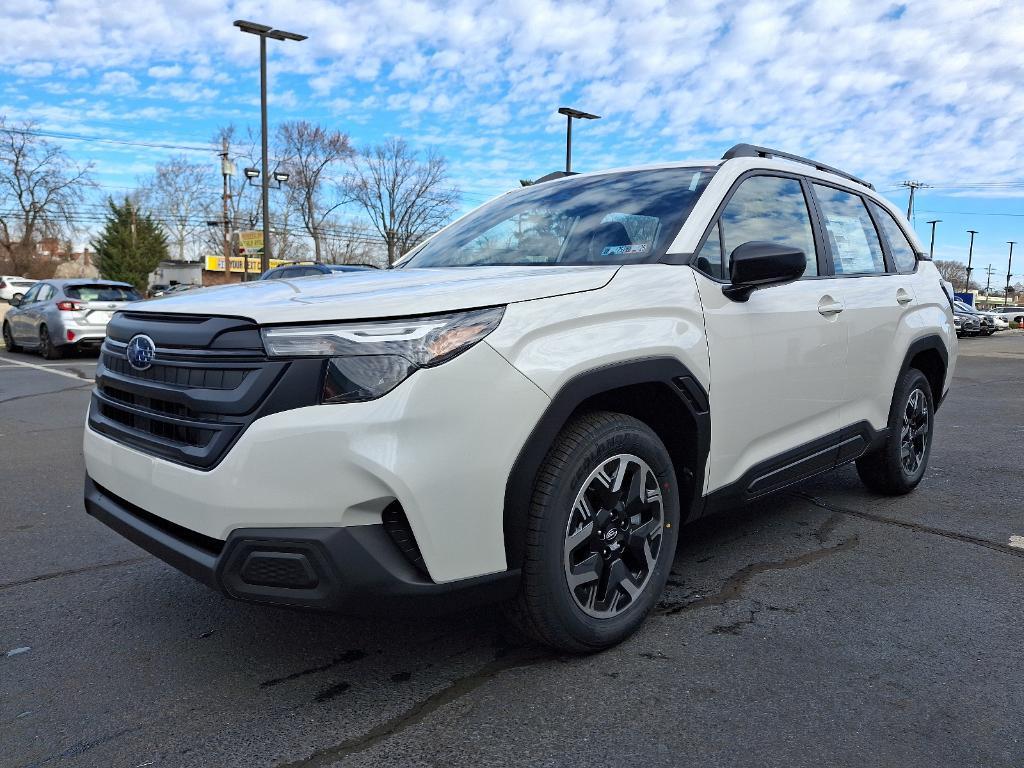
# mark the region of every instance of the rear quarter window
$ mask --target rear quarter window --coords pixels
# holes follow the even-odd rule
[[[873,201],[869,201],[872,210],[881,225],[890,248],[894,263],[898,272],[903,273],[910,273],[916,269],[917,259],[915,251],[902,229],[890,213]]]

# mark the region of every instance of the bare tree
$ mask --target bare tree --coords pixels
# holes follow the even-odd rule
[[[381,242],[369,224],[359,219],[352,219],[348,221],[325,221],[323,252],[324,261],[333,264],[366,264],[379,265],[383,263],[386,256]]]
[[[450,220],[456,208],[460,194],[457,188],[449,185],[446,158],[430,149],[422,159],[403,139],[389,139],[385,143],[362,152],[350,182],[350,195],[367,213],[373,226],[386,246],[388,263],[393,264],[400,256]]]
[[[77,206],[82,202],[85,190],[93,186],[90,176],[92,164],[81,166],[74,163],[61,147],[51,143],[36,134],[37,125],[31,122],[8,126],[4,118],[0,116],[0,255],[5,256],[11,271],[19,274],[29,272],[33,265],[37,241],[43,237],[60,237],[74,230],[74,218]]]
[[[934,263],[942,278],[952,284],[955,290],[960,290],[964,289],[964,285],[967,278],[966,265],[962,262],[951,260],[936,260]],[[969,288],[974,289],[978,289],[978,285],[973,279],[970,284]]]
[[[153,212],[154,217],[161,222],[168,234],[174,259],[185,261],[189,256],[197,256],[204,240],[208,237],[206,219],[211,203],[217,196],[217,191],[213,184],[213,163],[193,163],[185,154],[170,157],[167,162],[158,164],[152,176],[142,180],[136,202],[143,204]]]
[[[332,171],[337,170],[340,179],[342,163],[354,155],[347,134],[305,121],[282,122],[278,130],[278,142],[283,158],[282,167],[289,175],[287,186],[289,203],[299,212],[304,227],[313,241],[314,256],[317,263],[322,260],[323,226],[332,213],[347,201],[341,184],[332,180]],[[328,195],[328,189],[333,191],[334,195]]]

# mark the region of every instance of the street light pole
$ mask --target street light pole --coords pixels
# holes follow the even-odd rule
[[[261,263],[261,272],[267,272],[272,250],[270,233],[271,229],[269,203],[269,179],[267,93],[266,41],[268,37],[274,39],[300,41],[307,39],[307,36],[276,29],[266,25],[243,20],[235,20],[234,25],[244,32],[256,35],[260,38],[261,125],[262,204],[263,244]]]
[[[934,249],[936,230],[936,225],[943,220],[932,220],[927,222],[927,223],[931,225],[931,234],[929,255],[930,259],[934,257]]]
[[[972,264],[973,246],[974,238],[978,231],[974,230],[968,230],[970,238],[968,262],[966,270],[966,279],[965,292],[969,292],[970,280],[973,269]]]
[[[566,165],[565,172],[567,175],[572,173],[571,168],[572,125],[572,119],[600,119],[600,116],[588,113],[569,107],[560,107],[557,112],[566,116],[567,122],[566,147]]]

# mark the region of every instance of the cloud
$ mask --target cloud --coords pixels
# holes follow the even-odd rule
[[[14,69],[15,74],[22,77],[37,78],[50,76],[54,69],[52,64],[48,62],[37,61],[18,65]]]
[[[129,73],[124,71],[111,71],[103,74],[96,89],[96,93],[108,93],[122,95],[133,93],[138,90],[139,83],[137,79]]]
[[[151,78],[160,79],[170,79],[180,77],[183,71],[181,65],[161,65],[153,66],[148,69],[148,74]]]

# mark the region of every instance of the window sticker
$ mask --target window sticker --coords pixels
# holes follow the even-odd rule
[[[875,272],[875,265],[871,250],[860,219],[854,216],[845,216],[833,214],[826,214],[827,228],[834,240],[842,273]]]
[[[607,246],[601,251],[601,256],[620,255],[643,253],[647,250],[647,243],[641,243],[635,244],[615,246]]]

